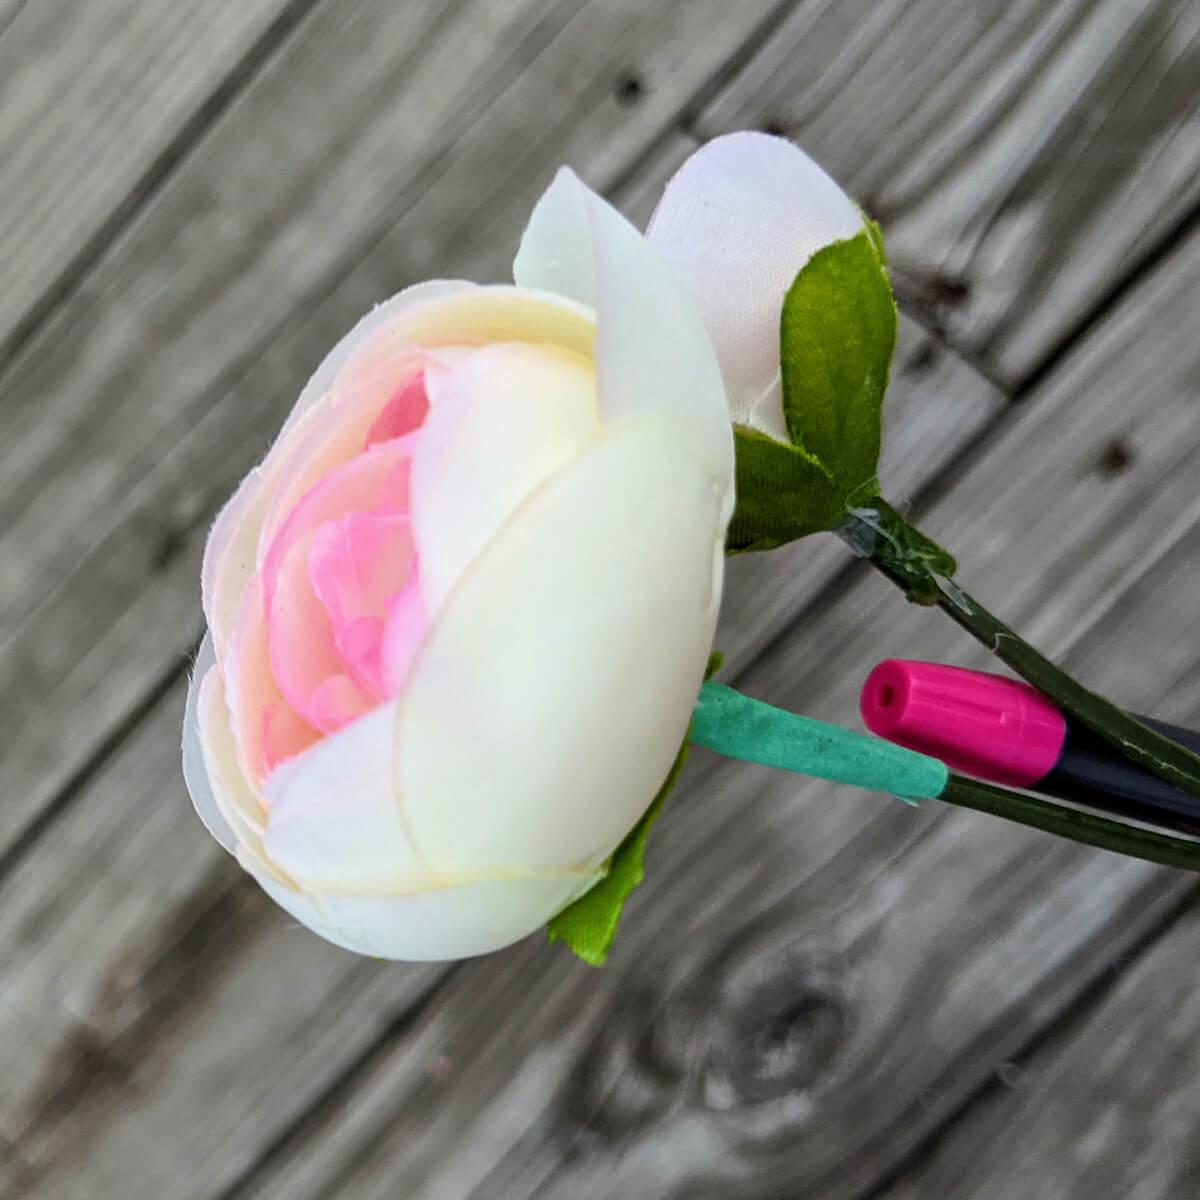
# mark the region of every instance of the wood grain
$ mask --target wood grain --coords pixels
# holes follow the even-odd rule
[[[0,363],[14,344],[51,310],[121,226],[128,221],[264,59],[313,5],[307,0],[209,0],[182,6],[169,0],[48,0],[26,5],[15,2],[0,6],[0,279]]]
[[[441,966],[400,967],[357,958],[329,946],[284,917],[209,837],[192,814],[174,753],[183,707],[183,688],[177,687],[38,847],[23,859],[0,893],[0,943],[5,984],[0,1012],[0,1042],[5,1048],[5,1070],[0,1081],[0,1136],[15,1145],[21,1167],[12,1197],[28,1193],[58,1198],[212,1196],[251,1165],[276,1134],[317,1099],[336,1073],[417,1005],[446,969]]]
[[[299,1200],[331,1194],[518,1198],[862,1196],[897,1166],[1005,1061],[1107,972],[1196,887],[1192,877],[1076,847],[975,815],[924,805],[920,810],[770,772],[712,761],[669,806],[651,847],[650,877],[631,905],[609,969],[597,974],[533,942],[458,970],[419,1024],[384,1041],[346,1088],[297,1129],[285,1148],[237,1194],[240,1200]],[[925,525],[962,551],[964,579],[1045,644],[1092,683],[1132,706],[1159,710],[1175,676],[1160,667],[1196,636],[1192,609],[1142,585],[1147,571],[1195,553],[1200,510],[1192,469],[1200,432],[1192,390],[1197,350],[1187,332],[1200,249],[1195,238],[1092,338],[933,508]],[[801,617],[790,637],[738,681],[751,693],[828,718],[853,721],[857,688],[869,661],[891,654],[947,658],[956,637],[934,613],[907,609],[874,577],[847,582],[836,602]],[[1123,472],[1106,471],[1102,449],[1137,429],[1137,443]],[[982,652],[958,643],[957,662],[983,666]],[[1153,369],[1155,390],[1138,386]]]
[[[1198,208],[1200,192],[1200,7],[1185,0],[982,0],[950,6],[935,0],[808,0],[797,5],[763,48],[700,116],[694,127],[704,136],[737,127],[771,125],[798,140],[885,223],[893,269],[903,296],[972,360],[1010,389],[1034,374],[1122,280]]]

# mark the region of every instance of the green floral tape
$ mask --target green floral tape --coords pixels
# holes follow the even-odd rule
[[[693,718],[692,741],[722,755],[888,793],[904,799],[937,798],[945,789],[949,775],[947,767],[940,761],[874,737],[806,717],[799,716],[744,695],[722,684],[707,680],[703,685]]]

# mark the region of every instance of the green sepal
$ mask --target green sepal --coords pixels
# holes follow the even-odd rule
[[[592,966],[603,966],[616,933],[625,902],[644,877],[644,856],[647,839],[669,793],[682,773],[690,750],[691,726],[666,779],[649,807],[610,858],[605,876],[582,896],[552,918],[548,925],[548,938],[551,943],[561,940],[582,960]]]
[[[737,505],[726,544],[731,552],[770,549],[812,533],[837,527],[843,521],[849,497],[876,478],[882,434],[882,405],[897,334],[896,305],[884,267],[881,233],[866,217],[864,230],[853,238],[831,244],[816,253],[801,270],[784,300],[780,333],[783,415],[790,442],[781,442],[755,430],[735,426]]]

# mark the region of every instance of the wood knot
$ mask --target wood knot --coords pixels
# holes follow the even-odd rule
[[[850,1007],[842,964],[772,940],[754,940],[723,949],[688,977],[672,983],[662,979],[624,986],[619,1002],[608,1011],[561,1093],[556,1125],[564,1153],[571,1157],[601,1153],[616,1142],[645,1136],[683,1110],[703,1110],[750,1122],[751,1137],[770,1136],[772,1130],[795,1128],[796,1120],[811,1109],[815,1096],[831,1076],[849,1035]]]
[[[654,996],[648,988],[633,987],[609,1014],[584,1054],[566,1089],[560,1116],[561,1131],[575,1152],[586,1153],[645,1128],[671,1108],[681,1098],[693,1054],[695,1023],[682,1003]]]
[[[849,1008],[840,971],[833,964],[796,957],[765,964],[751,961],[726,981],[714,1018],[703,1088],[704,1101],[710,1108],[727,1109],[774,1102],[812,1091],[830,1071],[845,1044],[849,1022]]]
[[[901,366],[901,371],[906,374],[921,376],[927,374],[936,368],[942,356],[940,345],[931,338],[926,338],[906,357]]]
[[[150,560],[151,569],[155,573],[161,573],[167,570],[187,548],[187,531],[175,528],[169,528],[162,533],[151,551]]]
[[[1133,447],[1125,438],[1117,437],[1104,447],[1097,459],[1096,468],[1101,475],[1110,478],[1120,475],[1132,465],[1136,457]]]
[[[971,281],[964,277],[943,272],[918,270],[911,267],[893,270],[893,284],[899,296],[933,315],[965,305],[972,295]]]
[[[614,98],[619,106],[626,109],[635,107],[645,95],[645,86],[641,79],[636,73],[629,71],[620,77],[614,89]]]

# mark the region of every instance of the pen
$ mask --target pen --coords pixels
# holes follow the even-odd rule
[[[940,759],[952,769],[992,782],[1030,790],[1200,838],[1200,801],[1127,760],[1104,740],[1070,721],[1047,699],[1026,683],[995,675],[934,663],[894,659],[879,663],[868,676],[860,696],[861,715],[872,734]],[[1200,751],[1200,734],[1140,716],[1139,720],[1188,747]]]

